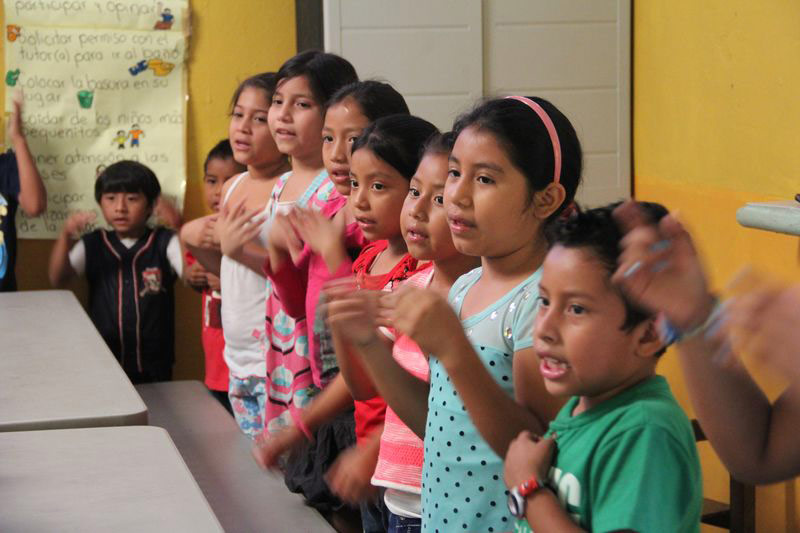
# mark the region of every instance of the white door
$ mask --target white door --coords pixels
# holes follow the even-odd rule
[[[353,63],[361,79],[376,79],[389,82],[404,95],[412,113],[428,120],[444,131],[451,129],[454,118],[461,112],[469,109],[482,94],[483,82],[481,1],[477,0],[325,0],[323,6],[326,50],[341,55]]]
[[[571,121],[576,129],[584,151],[584,181],[578,195],[578,201],[591,207],[631,196],[631,112],[630,70],[631,17],[629,0],[485,0],[484,5],[484,89],[487,96],[514,94],[541,96],[553,102]]]
[[[549,99],[568,116],[576,128],[584,150],[584,182],[577,199],[584,205],[597,205],[630,196],[631,170],[630,70],[631,16],[630,0],[324,0],[325,50],[344,56],[354,64],[361,79],[377,78],[390,82],[406,97],[412,112],[431,121],[443,130],[451,129],[453,118],[472,107],[478,97],[512,94],[535,95]]]

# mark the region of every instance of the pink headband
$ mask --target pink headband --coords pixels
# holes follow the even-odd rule
[[[529,107],[539,116],[546,128],[549,135],[553,147],[554,157],[554,183],[559,183],[561,170],[561,149],[558,135],[553,122],[545,110],[536,102],[528,98],[520,96],[507,96],[506,99],[513,99],[521,102]]]

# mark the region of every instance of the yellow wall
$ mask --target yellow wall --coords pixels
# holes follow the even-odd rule
[[[250,75],[267,70],[277,70],[283,61],[296,52],[294,0],[238,0],[229,2],[217,0],[190,0],[192,28],[189,44],[188,74],[187,181],[184,216],[188,220],[205,213],[201,184],[205,154],[219,140],[227,136],[228,106],[231,95],[239,82]],[[199,295],[180,285],[176,292],[177,315],[176,320],[176,379],[203,379],[202,349],[199,341],[200,323],[200,306]],[[17,267],[18,282],[21,290],[49,288],[46,270],[52,240],[20,240]],[[74,288],[81,296],[85,296],[85,284],[76,281]]]
[[[660,201],[680,214],[694,231],[716,286],[721,287],[742,265],[750,264],[781,278],[798,281],[798,238],[742,228],[735,221],[735,211],[746,202],[793,198],[800,190],[800,103],[800,3],[787,1],[718,0],[699,2],[689,0],[636,1],[634,9],[634,185],[637,199]],[[796,481],[757,489],[757,531],[796,531],[800,525],[797,515]],[[701,445],[707,496],[727,499],[727,475],[706,445]],[[686,409],[690,408],[675,357],[667,356],[661,366]],[[774,397],[781,388],[761,377],[769,394]]]

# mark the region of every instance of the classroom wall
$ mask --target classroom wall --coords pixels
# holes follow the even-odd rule
[[[793,198],[800,190],[800,99],[797,95],[800,78],[800,5],[796,2],[754,2],[747,0],[716,0],[698,3],[690,0],[665,0],[634,3],[634,188],[637,199],[658,201],[677,211],[695,233],[716,287],[721,287],[746,263],[785,280],[799,281],[797,238],[740,227],[735,220],[736,210],[749,201],[769,201]],[[757,489],[757,531],[798,531],[797,481]],[[706,444],[701,444],[706,496],[727,500],[727,475]],[[667,354],[661,366],[686,409],[690,409],[674,354]],[[760,374],[759,378],[772,398],[782,390],[779,381]]]
[[[240,81],[255,73],[279,68],[283,61],[295,53],[295,2],[291,0],[238,0],[234,3],[215,0],[190,0],[192,27],[189,42],[187,128],[187,183],[183,217],[188,220],[206,214],[201,187],[205,154],[219,140],[227,136],[228,108],[231,95]],[[179,283],[176,292],[176,354],[175,379],[203,379],[203,359],[200,341],[200,299],[198,294]],[[48,289],[47,266],[52,240],[20,240],[17,264],[17,275],[20,290]],[[85,302],[86,288],[84,282],[75,282],[72,287]]]

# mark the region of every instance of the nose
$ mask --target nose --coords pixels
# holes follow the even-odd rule
[[[115,199],[114,206],[114,211],[122,213],[127,212],[127,200],[124,194],[117,195]]]
[[[353,206],[361,210],[368,210],[369,204],[367,198],[368,193],[367,188],[362,186],[363,187],[355,187],[351,188],[351,193],[349,197],[350,201],[352,202]]]
[[[457,177],[449,176],[445,185],[445,202],[462,207],[467,207],[471,205],[472,201],[472,180],[464,175]]]
[[[423,221],[427,220],[428,211],[430,206],[430,200],[426,195],[422,195],[414,201],[412,203],[409,210],[409,216],[416,220]]]
[[[551,306],[546,307],[539,305],[534,323],[533,340],[551,345],[555,343],[558,337],[557,313],[553,310]]]
[[[276,104],[272,104],[272,108],[276,110],[278,120],[282,122],[291,122],[291,107],[285,100],[281,104],[276,107]]]
[[[331,160],[337,163],[345,163],[349,160],[347,159],[349,144],[344,138],[339,140],[334,140]]]

